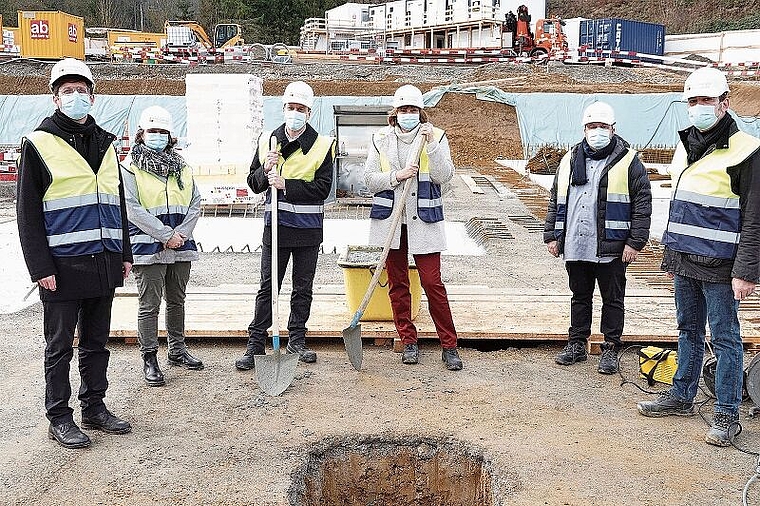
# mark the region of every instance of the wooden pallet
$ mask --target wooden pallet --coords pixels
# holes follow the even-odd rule
[[[447,287],[458,338],[476,340],[566,341],[569,323],[570,293],[526,292],[522,290],[495,289],[478,285],[453,285]],[[251,285],[222,285],[215,288],[189,288],[186,303],[186,336],[209,338],[247,338],[247,327],[252,317],[257,286]],[[666,289],[628,290],[626,301],[626,322],[624,340],[631,343],[676,343],[678,338],[673,297]],[[342,331],[349,323],[352,315],[348,311],[343,285],[323,285],[315,288],[308,334],[309,338],[342,339]],[[113,306],[111,336],[132,342],[136,341],[137,294],[133,291],[119,290]],[[362,337],[378,344],[388,344],[398,337],[392,321],[362,322]],[[752,310],[739,311],[745,343],[754,348],[760,346],[760,308],[755,304]],[[415,321],[420,339],[438,339],[427,308],[427,301],[423,294],[421,311]],[[289,312],[289,286],[284,286],[280,301],[282,327],[286,324]],[[592,353],[604,339],[599,333],[590,337]],[[595,318],[592,328],[598,328],[598,314],[601,302],[597,295],[595,299]],[[165,336],[163,309],[159,319],[160,335]],[[288,335],[284,328],[280,334]]]

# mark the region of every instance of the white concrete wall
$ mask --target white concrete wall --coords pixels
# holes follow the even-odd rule
[[[747,62],[760,62],[760,30],[738,30],[713,33],[695,34],[665,35],[665,56],[684,57],[693,53],[710,59],[716,62],[736,63]]]

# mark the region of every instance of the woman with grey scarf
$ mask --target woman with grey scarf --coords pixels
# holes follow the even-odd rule
[[[166,325],[169,364],[192,369],[203,369],[203,363],[190,354],[185,343],[185,296],[192,261],[200,258],[192,235],[200,213],[201,196],[193,180],[191,169],[174,149],[176,138],[172,137],[172,118],[168,111],[158,106],[151,106],[142,111],[130,161],[122,166],[127,211],[134,258],[134,272],[139,294],[138,325],[138,340],[144,363],[145,382],[152,387],[165,385],[165,379],[157,360],[158,344],[158,317],[162,296],[166,301]]]

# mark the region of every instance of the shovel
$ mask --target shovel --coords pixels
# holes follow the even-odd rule
[[[391,217],[391,225],[382,250],[380,258],[366,292],[348,327],[344,329],[342,333],[345,347],[351,364],[357,371],[361,368],[363,356],[360,320],[369,303],[379,279],[383,271],[393,238],[400,222],[406,201],[413,185],[409,182],[414,178],[407,178],[404,183],[400,204],[394,208]],[[425,144],[424,138],[420,138],[414,159],[418,161]]]
[[[257,381],[261,390],[271,396],[278,396],[288,388],[294,379],[299,357],[298,353],[292,354],[283,354],[280,348],[278,298],[279,293],[278,280],[279,276],[278,263],[278,211],[277,207],[278,191],[275,187],[270,187],[271,229],[271,288],[273,353],[269,355],[254,355],[254,361]],[[273,136],[270,141],[270,150],[274,151],[277,147],[277,140]],[[278,170],[275,166],[273,170]]]

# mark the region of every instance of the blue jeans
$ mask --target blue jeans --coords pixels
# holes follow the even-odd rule
[[[712,345],[717,359],[715,375],[715,392],[717,399],[714,411],[737,415],[742,396],[743,376],[743,348],[738,319],[738,302],[734,298],[731,283],[712,283],[676,275],[674,281],[676,310],[679,333],[678,354],[678,365],[671,392],[675,397],[683,402],[691,402],[695,398],[702,369],[705,346],[705,324],[709,321]]]

